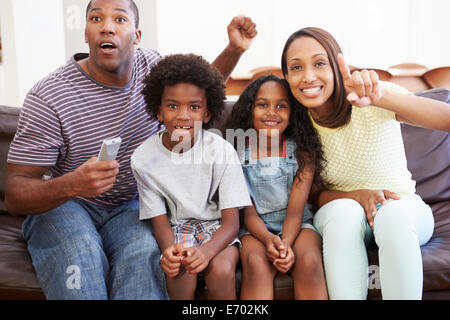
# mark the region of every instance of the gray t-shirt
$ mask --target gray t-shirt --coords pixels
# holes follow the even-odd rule
[[[237,208],[252,205],[239,159],[232,145],[218,135],[207,131],[201,130],[193,147],[182,153],[176,153],[169,150],[162,143],[163,132],[158,133],[145,141],[133,154],[131,160],[131,166],[138,185],[140,208],[140,219],[149,219],[163,214],[167,214],[172,225],[177,225],[191,219],[204,220],[212,220],[221,218],[221,210],[229,208]]]

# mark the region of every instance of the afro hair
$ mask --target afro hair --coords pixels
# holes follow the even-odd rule
[[[167,56],[158,62],[151,70],[144,80],[145,86],[142,91],[147,106],[146,108],[152,118],[156,119],[160,107],[163,94],[166,86],[173,86],[180,83],[189,83],[205,90],[208,111],[212,114],[210,121],[204,125],[205,130],[209,128],[209,124],[213,123],[215,119],[219,118],[223,110],[226,97],[224,79],[218,70],[200,56],[193,54],[175,54]]]

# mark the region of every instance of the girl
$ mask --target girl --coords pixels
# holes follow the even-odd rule
[[[305,110],[298,106],[290,93],[287,81],[271,75],[257,79],[246,88],[234,106],[232,114],[235,116],[229,120],[226,128],[247,130],[246,134],[254,129],[253,141],[248,141],[242,151],[237,148],[243,165],[243,170],[254,206],[244,208],[244,223],[247,230],[243,229],[241,257],[243,275],[240,299],[274,299],[273,280],[278,271],[284,273],[290,271],[294,281],[295,299],[328,299],[322,264],[320,237],[312,225],[312,213],[307,201],[312,182],[320,183],[320,172],[322,168],[322,152],[318,137]]]
[[[380,280],[383,299],[420,299],[422,292],[422,263],[420,247],[429,240],[433,232],[434,222],[431,210],[415,192],[415,184],[407,167],[399,122],[441,130],[450,130],[450,108],[445,103],[412,95],[403,88],[379,80],[375,72],[366,70],[350,74],[338,44],[328,32],[317,28],[304,28],[292,34],[286,43],[282,55],[282,71],[295,98],[304,106],[320,136],[327,165],[322,177],[330,187],[314,194],[315,202],[320,208],[314,217],[314,225],[322,235],[324,266],[330,299],[365,299],[367,295],[368,275],[368,263],[365,245],[375,241],[379,249]]]

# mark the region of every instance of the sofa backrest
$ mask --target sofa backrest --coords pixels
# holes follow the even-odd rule
[[[5,184],[7,161],[6,163],[9,146],[15,134],[18,121],[18,117],[20,112],[20,108],[3,106],[0,106],[0,212],[7,212],[4,203],[4,198]]]
[[[417,192],[429,204],[437,202],[446,201],[450,201],[450,133],[436,130],[431,130],[403,124],[401,126],[405,146],[405,150],[408,162],[408,168],[412,174],[413,179],[417,182],[416,186]],[[16,129],[20,108],[0,106],[0,212],[6,212],[4,201],[5,182],[7,162],[6,161],[10,143],[14,136]],[[434,89],[416,93],[416,95],[423,96],[450,103],[450,91],[446,89]],[[212,128],[222,129],[226,121],[231,114],[233,103],[227,101],[222,117],[211,124]]]
[[[450,133],[437,130],[433,130],[402,124],[401,126],[407,160],[408,169],[412,173],[412,177],[416,182],[416,192],[422,197],[424,201],[430,204],[443,201],[450,201]],[[446,89],[442,89],[438,88],[416,93],[416,95],[430,98],[450,103],[450,91]]]

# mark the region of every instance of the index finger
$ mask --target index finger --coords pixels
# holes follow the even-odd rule
[[[351,80],[351,76],[350,69],[346,63],[342,53],[337,54],[337,58],[338,66],[344,81],[346,81]]]

